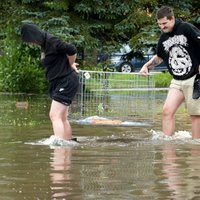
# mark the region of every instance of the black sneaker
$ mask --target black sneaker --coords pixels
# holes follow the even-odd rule
[[[200,95],[200,74],[197,74],[194,81],[193,88],[193,99],[199,99]]]
[[[80,142],[76,139],[78,138],[71,138],[70,140],[78,143]]]

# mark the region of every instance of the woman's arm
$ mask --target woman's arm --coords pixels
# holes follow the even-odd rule
[[[68,56],[70,55],[67,56],[69,61],[70,66],[78,73],[79,73],[79,71],[77,67],[79,64],[75,62],[76,60],[77,54],[73,54],[75,55],[72,55]]]

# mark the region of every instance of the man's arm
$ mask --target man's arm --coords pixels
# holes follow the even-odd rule
[[[154,55],[149,61],[144,64],[140,71],[141,75],[148,75],[149,69],[151,69],[156,66],[160,64],[163,60],[159,57],[156,55]]]

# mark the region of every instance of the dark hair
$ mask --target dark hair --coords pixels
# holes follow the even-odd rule
[[[170,7],[166,6],[162,6],[157,12],[156,15],[156,19],[160,19],[166,17],[168,18],[166,19],[171,19],[174,15],[173,9]]]

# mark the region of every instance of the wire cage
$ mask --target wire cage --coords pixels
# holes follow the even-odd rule
[[[147,77],[142,76],[138,73],[124,73],[116,72],[94,71],[81,71],[79,76],[80,82],[80,87],[78,92],[75,97],[70,109],[70,113],[69,118],[76,120],[82,120],[91,117],[95,116],[101,118],[112,120],[117,120],[117,122],[125,122],[146,123],[150,124],[154,122],[155,108],[155,87],[154,76],[150,75]]]

